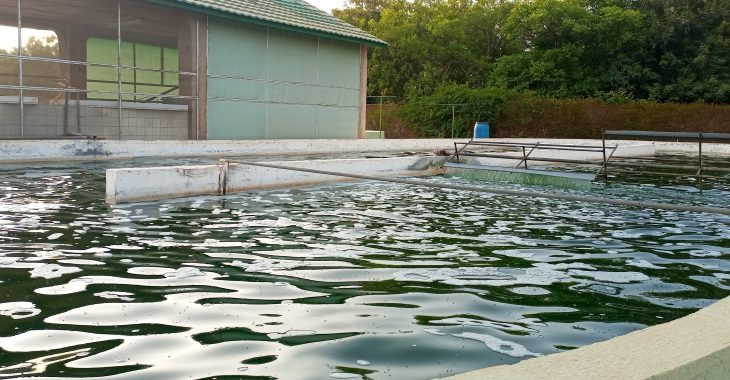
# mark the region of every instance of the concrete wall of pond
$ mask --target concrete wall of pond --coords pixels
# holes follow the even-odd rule
[[[730,298],[725,298],[710,306],[686,317],[670,322],[641,330],[603,342],[590,345],[575,350],[527,360],[514,365],[497,366],[450,377],[443,380],[466,380],[489,379],[512,380],[565,380],[588,379],[615,380],[730,380]]]

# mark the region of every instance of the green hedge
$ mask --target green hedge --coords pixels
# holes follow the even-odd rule
[[[447,85],[437,89],[433,95],[410,99],[407,104],[389,108],[391,118],[397,114],[399,125],[409,127],[417,137],[451,137],[453,124],[454,137],[471,137],[474,123],[478,121],[489,121],[491,126],[492,137],[575,138],[600,138],[603,129],[651,130],[655,131],[730,132],[730,105],[660,103],[649,101],[637,101],[618,104],[586,99],[553,99],[496,88],[473,89],[462,85]],[[454,107],[454,119],[451,104],[459,104]]]
[[[478,121],[487,121],[493,124],[498,120],[503,107],[508,100],[517,96],[517,92],[496,88],[472,89],[464,85],[447,85],[437,88],[432,95],[410,99],[400,110],[399,114],[414,128],[417,135],[423,137],[452,137],[466,137],[471,136],[474,124]]]
[[[600,138],[604,129],[648,130],[653,131],[730,132],[730,106],[726,105],[659,103],[647,101],[630,102],[621,104],[611,104],[594,100],[576,99],[553,99],[530,96],[521,96],[512,99],[503,106],[494,130],[494,137],[534,137],[557,138]]]

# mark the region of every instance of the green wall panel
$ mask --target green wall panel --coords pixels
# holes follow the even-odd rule
[[[208,97],[217,100],[224,98],[234,100],[252,100],[257,101],[264,100],[266,96],[266,83],[262,81],[255,81],[224,78],[208,78],[208,84],[209,88]],[[213,91],[210,90],[212,87]]]
[[[313,84],[317,84],[317,69],[318,65],[317,60],[318,38],[313,36],[278,30],[270,29],[269,34],[269,55],[268,59],[269,67],[269,79],[279,81],[295,82]]]
[[[329,106],[358,107],[359,105],[359,90],[355,89],[338,88],[328,87],[321,87],[319,90],[319,104]]]
[[[208,68],[208,139],[256,139],[357,138],[359,117],[360,45],[285,31],[237,23],[227,20],[211,17],[209,21]]]
[[[266,79],[267,75],[267,32],[266,28],[252,25],[237,23],[223,19],[211,18],[209,24],[208,49],[209,53],[208,66],[208,73],[216,75],[239,76],[247,78]]]
[[[216,116],[212,118],[209,117],[208,138],[214,140],[243,139],[266,139],[266,104],[234,101],[208,101],[208,114]],[[216,124],[210,124],[211,120]]]
[[[352,128],[351,125],[357,125],[359,121],[359,112],[353,112],[353,108],[347,108],[318,106],[318,119],[317,138],[332,138],[355,139],[359,136],[357,128]],[[358,111],[356,108],[354,111]]]
[[[268,129],[267,138],[272,139],[308,139],[317,137],[316,131],[317,127],[317,106],[303,105],[279,104],[271,104],[267,106],[268,112]]]
[[[351,44],[335,40],[329,40],[324,38],[320,40],[319,59],[319,84],[329,86],[334,86],[352,88],[359,88],[360,84],[360,49],[359,45]]]
[[[314,105],[318,104],[318,93],[320,88],[314,85],[309,85],[285,83],[270,83],[268,86],[268,94],[267,101],[274,103],[290,103]]]

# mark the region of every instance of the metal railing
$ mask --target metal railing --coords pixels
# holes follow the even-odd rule
[[[619,130],[605,130],[602,135],[602,139],[605,146],[607,138],[617,138],[637,140],[651,140],[670,141],[697,142],[698,146],[698,162],[697,166],[683,165],[677,163],[671,164],[666,164],[656,163],[657,159],[647,163],[615,162],[611,164],[615,166],[638,167],[647,167],[659,169],[677,169],[694,170],[694,176],[697,176],[698,189],[701,195],[703,191],[703,179],[713,177],[705,175],[705,171],[723,172],[730,173],[730,168],[722,167],[714,167],[706,166],[704,162],[703,151],[703,143],[712,141],[730,143],[730,133],[679,132],[653,131]],[[686,177],[686,174],[676,173],[656,173],[667,176]],[[628,157],[617,157],[624,159]]]

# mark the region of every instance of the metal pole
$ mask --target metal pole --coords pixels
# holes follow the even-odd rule
[[[698,134],[699,156],[699,168],[697,173],[699,177],[698,178],[698,185],[701,196],[703,192],[702,180],[703,182],[702,173],[703,166],[702,147],[702,134],[700,131]]]
[[[117,60],[118,98],[118,135],[119,139],[122,139],[121,121],[122,117],[122,50],[122,42],[121,13],[121,1],[117,0],[117,34],[118,52]]]
[[[81,133],[81,104],[80,99],[81,93],[77,88],[76,95],[76,113],[77,131],[80,135]]]
[[[379,97],[379,139],[381,135],[382,137],[382,123],[383,101],[384,97],[382,95],[380,96]]]
[[[195,105],[196,114],[195,121],[195,141],[200,140],[200,130],[199,126],[200,112],[200,95],[199,91],[200,85],[200,75],[199,71],[200,65],[200,14],[196,12],[196,23],[195,40],[196,52],[195,73],[196,71],[195,80],[195,98],[196,96]]]
[[[64,88],[65,88],[64,95],[64,106],[63,110],[64,112],[63,116],[64,120],[63,121],[64,125],[63,126],[63,130],[65,135],[70,135],[71,133],[69,127],[69,105],[70,101],[68,89],[69,89],[68,84],[69,83],[65,83]]]
[[[606,186],[608,183],[608,161],[606,151],[606,136],[605,131],[604,129],[602,136],[602,145],[603,159],[603,163],[604,179]]]
[[[24,83],[24,75],[22,53],[22,32],[21,9],[21,0],[17,0],[17,23],[18,31],[17,35],[18,41],[18,53],[19,83],[19,97],[20,119],[20,133],[21,137],[24,137],[24,128],[25,124],[24,113],[24,89],[23,91]]]
[[[524,168],[527,169],[528,169],[527,156],[526,152],[526,148],[523,146],[522,148],[524,164]]]
[[[451,136],[452,140],[454,138],[455,120],[455,105],[452,104],[452,131]]]

